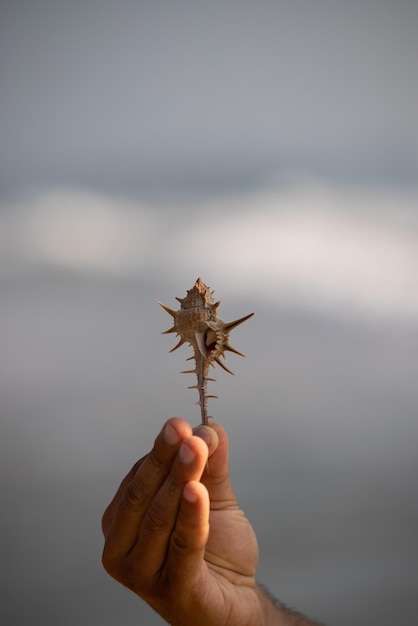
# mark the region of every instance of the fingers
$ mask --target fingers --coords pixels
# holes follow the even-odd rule
[[[120,500],[121,500],[122,494],[127,484],[131,481],[134,476],[136,472],[144,461],[145,457],[137,461],[125,477],[121,483],[115,495],[110,503],[106,509],[102,517],[102,531],[105,538],[112,522],[114,516],[114,512]]]
[[[236,502],[229,483],[228,444],[226,433],[220,425],[200,426],[193,431],[188,423],[179,418],[171,418],[165,425],[157,437],[150,453],[135,464],[122,482],[114,498],[103,516],[103,529],[105,536],[105,546],[103,554],[103,565],[109,573],[142,596],[154,587],[156,581],[166,572],[172,580],[178,578],[178,587],[184,588],[187,580],[194,580],[206,570],[202,566],[209,533],[209,510],[234,506]]]
[[[169,474],[150,504],[143,518],[138,537],[136,549],[142,561],[147,564],[148,575],[152,577],[161,570],[167,558],[167,553],[171,547],[170,543],[173,531],[174,536],[178,536],[178,529],[180,528],[182,540],[186,541],[190,539],[184,531],[184,527],[189,525],[190,517],[190,510],[194,507],[185,505],[182,501],[183,490],[192,482],[196,483],[200,479],[206,465],[208,454],[208,448],[200,438],[192,436],[183,440]],[[200,519],[195,519],[192,526],[199,534]],[[206,530],[201,535],[205,535]],[[185,515],[185,511],[189,513]]]
[[[185,484],[175,527],[171,536],[166,565],[168,574],[178,592],[182,589],[190,594],[191,590],[190,585],[196,586],[205,571],[202,567],[205,550],[209,534],[209,512],[210,506],[208,491],[201,482],[191,481]]]
[[[114,575],[124,557],[133,552],[138,556],[138,562],[146,563],[147,578],[151,577],[164,565],[169,547],[171,533],[176,526],[184,486],[191,481],[199,481],[206,466],[208,455],[216,449],[218,438],[216,432],[205,426],[193,437],[190,425],[179,418],[171,418],[165,425],[156,439],[152,451],[135,465],[122,482],[115,497],[103,516],[103,527],[106,540],[102,563],[110,574]],[[186,525],[184,510],[192,510],[193,506],[184,505],[180,518]],[[202,532],[196,527],[200,540],[207,535],[207,530]],[[194,507],[199,507],[199,497]],[[205,497],[207,503],[207,493],[204,489]],[[180,530],[185,527],[180,524]]]
[[[106,539],[105,556],[109,562],[115,559],[121,558],[128,553],[136,542],[142,520],[152,500],[166,479],[168,475],[182,440],[191,436],[191,428],[185,421],[178,418],[172,418],[166,423],[156,439],[152,451],[133,467],[121,484],[117,493],[103,516],[103,525]]]

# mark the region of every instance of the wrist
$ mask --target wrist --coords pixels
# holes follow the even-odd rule
[[[256,586],[256,591],[261,608],[262,618],[261,626],[322,626],[318,623],[312,621],[301,614],[288,608],[275,598],[270,593],[266,588],[258,584]]]
[[[263,586],[257,584],[256,591],[260,605],[261,609],[262,619],[261,626],[278,626],[281,622],[278,621],[280,617],[278,613],[278,608],[275,601]]]

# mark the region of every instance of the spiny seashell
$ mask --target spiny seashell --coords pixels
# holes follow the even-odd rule
[[[170,352],[175,350],[185,343],[189,343],[193,349],[194,353],[188,360],[195,360],[195,368],[181,373],[195,373],[197,377],[197,384],[188,388],[193,389],[198,389],[199,395],[199,400],[196,404],[200,405],[202,424],[208,424],[207,403],[207,398],[216,398],[217,396],[207,395],[207,382],[216,380],[208,377],[209,367],[218,364],[229,373],[233,374],[220,359],[225,357],[225,352],[229,351],[244,356],[229,345],[229,332],[251,317],[253,313],[230,323],[224,323],[218,316],[217,310],[221,301],[213,303],[213,292],[198,278],[193,288],[188,290],[185,298],[176,298],[180,303],[181,307],[178,311],[174,311],[160,302],[158,303],[174,318],[174,325],[162,334],[174,333],[181,338]]]

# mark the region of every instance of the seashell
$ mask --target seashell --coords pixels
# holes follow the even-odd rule
[[[187,342],[194,350],[193,356],[186,360],[195,360],[195,368],[180,373],[194,373],[197,377],[197,384],[187,388],[199,390],[199,400],[196,404],[200,405],[202,424],[208,425],[207,399],[218,397],[206,394],[208,381],[217,382],[212,378],[208,378],[209,368],[219,364],[224,370],[233,375],[233,372],[226,367],[220,358],[225,358],[225,352],[229,351],[241,356],[245,356],[229,345],[229,332],[251,317],[253,313],[232,322],[225,323],[218,317],[218,309],[220,301],[214,303],[213,292],[198,278],[193,288],[187,291],[186,298],[176,298],[180,303],[180,308],[177,312],[159,302],[160,306],[174,318],[174,325],[162,334],[175,333],[180,338],[178,342],[170,351],[171,353]]]

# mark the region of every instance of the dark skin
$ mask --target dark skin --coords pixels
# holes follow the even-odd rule
[[[107,572],[146,601],[172,626],[257,626],[268,625],[307,626],[313,623],[274,604],[257,584],[255,578],[258,555],[257,541],[253,529],[239,506],[229,481],[228,442],[225,430],[218,424],[197,427],[194,434],[189,424],[180,418],[170,418],[157,437],[151,452],[137,462],[122,482],[115,496],[103,515],[102,524],[105,541],[103,564]]]

